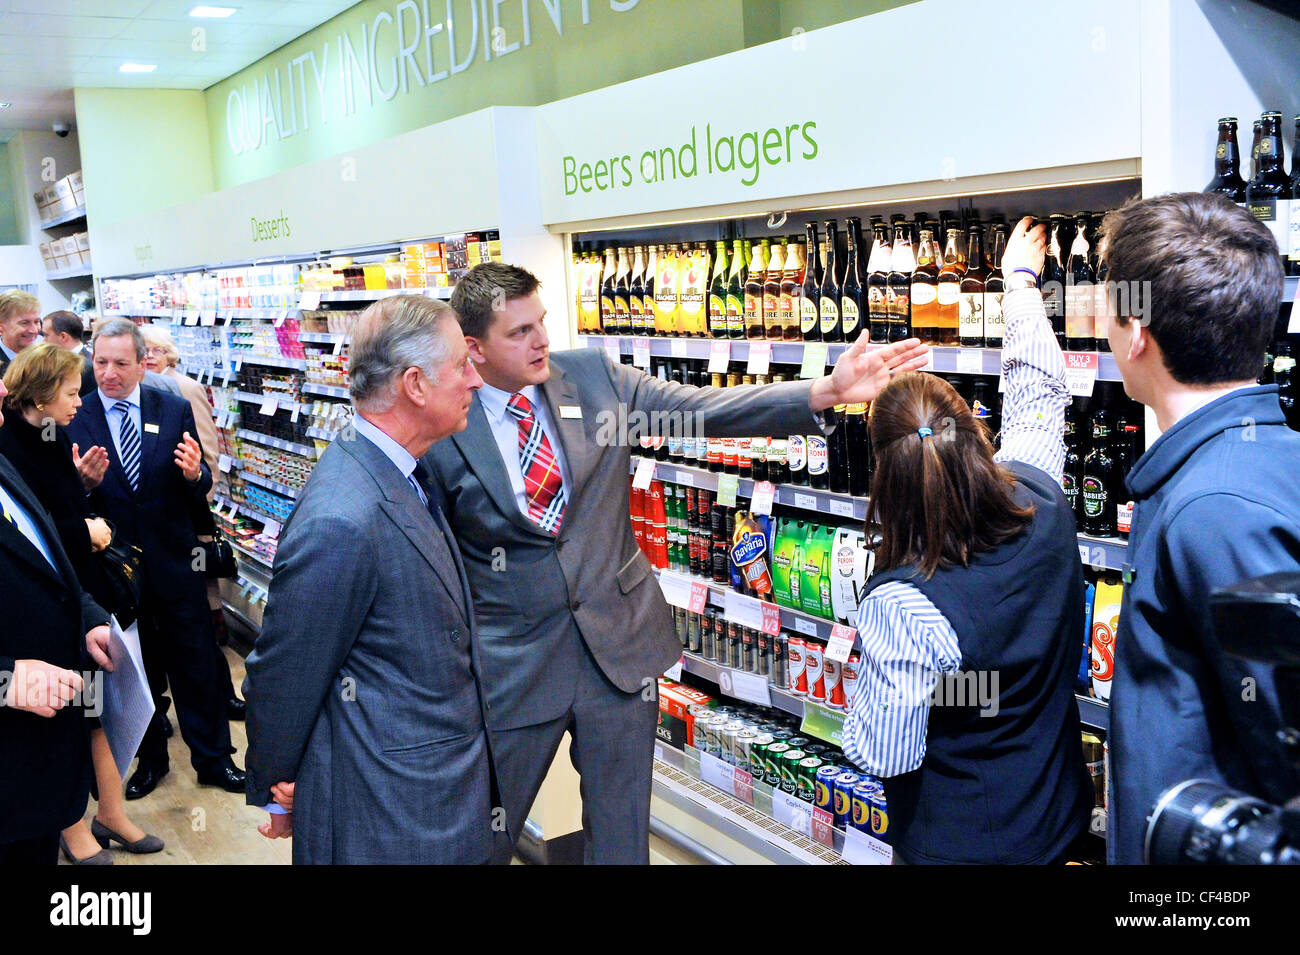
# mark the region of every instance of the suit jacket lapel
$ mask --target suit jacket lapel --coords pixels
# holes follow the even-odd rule
[[[524,517],[516,504],[516,497],[485,411],[476,393],[467,417],[468,423],[465,430],[451,437],[477,478],[501,513],[519,529],[548,539],[552,536]]]
[[[106,411],[100,399],[98,391],[94,390],[87,394],[83,401],[83,406],[77,417],[77,421],[83,421],[92,438],[94,445],[106,448],[110,463],[104,481],[115,480],[129,497],[132,493],[107,420]],[[79,449],[83,454],[89,449],[84,447]]]
[[[161,423],[162,409],[161,394],[157,390],[141,385],[141,413],[140,417],[141,459],[140,484],[141,492],[153,484],[153,475],[164,473],[159,469],[158,454],[164,450],[159,427]],[[153,431],[148,427],[151,423],[155,427]]]
[[[16,527],[0,518],[0,543],[52,579],[64,585],[76,579],[75,573],[62,549],[56,530],[38,499],[28,489],[17,472],[7,460],[0,458],[0,481],[9,494],[20,503],[42,535],[53,559],[60,565],[57,572],[37,547]]]
[[[581,408],[577,386],[559,367],[552,363],[550,379],[540,387],[548,408],[553,430],[558,433],[553,437],[560,442],[571,479],[570,484],[567,488],[568,506],[572,506],[578,491],[584,484],[589,470],[591,441],[587,435],[585,418],[566,418],[560,412],[561,406]]]

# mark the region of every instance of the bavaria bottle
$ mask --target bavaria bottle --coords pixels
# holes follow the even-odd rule
[[[844,340],[850,342],[856,341],[860,334],[865,334],[862,325],[868,318],[869,313],[862,281],[859,258],[862,245],[859,218],[847,217],[846,224],[847,257],[840,292],[840,307]]]
[[[727,280],[726,303],[726,326],[728,339],[740,339],[744,337],[744,290],[746,281],[745,262],[742,239],[734,239],[732,247],[729,276]]]

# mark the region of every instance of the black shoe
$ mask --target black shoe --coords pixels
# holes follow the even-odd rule
[[[245,721],[246,702],[236,697],[232,696],[226,703],[226,707],[227,717],[229,721]]]
[[[156,712],[155,719],[162,734],[166,738],[171,738],[174,733],[173,725],[170,720],[165,714]]]
[[[130,800],[140,799],[152,792],[169,771],[169,765],[157,765],[141,762],[128,781],[125,790],[125,799]]]
[[[231,760],[227,759],[220,763],[209,767],[205,767],[197,771],[198,782],[202,785],[214,786],[232,793],[245,793],[246,773],[234,765]]]

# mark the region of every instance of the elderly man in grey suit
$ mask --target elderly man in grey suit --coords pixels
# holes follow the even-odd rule
[[[608,426],[621,406],[633,422],[644,412],[677,424],[700,422],[707,435],[734,436],[814,432],[823,428],[819,413],[837,404],[870,401],[896,371],[922,367],[925,351],[915,339],[866,352],[864,339],[848,349],[832,374],[815,380],[721,390],[684,387],[609,361],[602,349],[550,353],[536,277],[521,268],[492,262],[475,268],[458,285],[451,301],[485,385],[472,402],[466,430],[432,449],[427,459],[446,499],[469,575],[483,646],[484,681],[509,833],[515,841],[565,731],[572,735],[571,757],[581,779],[586,860],[598,863],[647,863],[657,677],[681,655],[668,606],[633,535],[629,515],[630,446]]]
[[[482,386],[451,308],[417,295],[382,300],[361,317],[352,338],[350,391],[357,413],[352,426],[324,452],[286,525],[276,557],[264,625],[246,665],[248,801],[274,813],[260,829],[267,836],[293,834],[295,863],[480,863],[498,861],[505,836],[500,811],[494,820],[492,752],[478,680],[479,650],[467,581],[437,493],[417,460],[439,439],[464,428],[474,390]]]

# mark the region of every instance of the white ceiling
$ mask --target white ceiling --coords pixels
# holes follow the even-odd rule
[[[0,100],[14,104],[0,113],[0,142],[7,138],[6,129],[49,129],[52,120],[73,120],[72,87],[204,89],[233,74],[355,4],[356,0],[85,0],[0,0]],[[235,7],[238,12],[226,19],[189,18],[188,11],[201,2],[211,6]],[[157,64],[153,73],[131,74],[119,72],[124,62]],[[203,50],[195,50],[195,28],[202,28]]]

